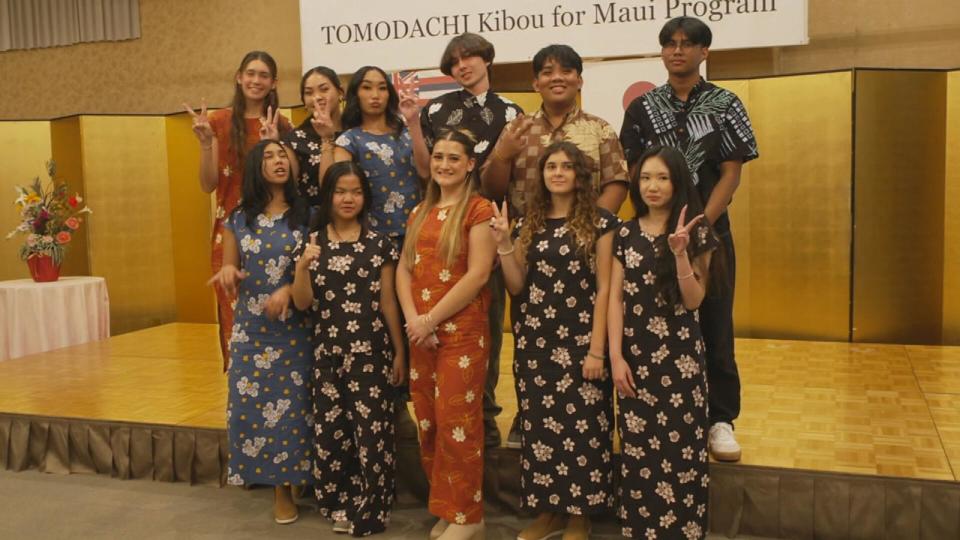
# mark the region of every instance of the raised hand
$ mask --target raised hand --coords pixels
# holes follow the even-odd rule
[[[207,285],[212,285],[220,287],[231,298],[236,296],[238,282],[247,277],[247,273],[238,269],[233,264],[226,264],[207,281]]]
[[[309,234],[309,243],[305,246],[302,254],[296,264],[295,271],[300,271],[307,270],[314,261],[318,260],[321,252],[320,246],[317,243],[318,232],[314,232]]]
[[[668,243],[675,256],[683,256],[686,252],[690,239],[690,233],[696,225],[705,216],[702,214],[698,215],[689,222],[685,224],[685,219],[687,207],[686,204],[681,210],[678,220],[675,232],[668,236]]]
[[[278,110],[274,112],[272,106],[268,106],[266,116],[260,118],[260,123],[261,125],[259,131],[260,140],[270,139],[273,140],[279,140],[279,135],[278,122],[281,115]]]
[[[323,139],[333,139],[335,132],[335,127],[330,114],[326,107],[327,105],[326,101],[320,100],[315,100],[313,109],[310,120],[312,126],[316,133]]]
[[[495,241],[500,251],[506,251],[511,248],[510,229],[510,224],[507,204],[506,200],[502,203],[502,207],[498,208],[497,203],[491,200],[491,204],[494,214],[490,221],[491,230]]]
[[[533,125],[533,119],[524,115],[519,115],[504,128],[496,144],[494,152],[503,159],[511,160],[521,153],[526,144],[526,136]]]
[[[403,90],[400,94],[399,108],[400,112],[409,127],[412,122],[416,122],[421,108],[415,94],[408,90]]]
[[[192,130],[200,143],[205,147],[213,143],[214,133],[207,115],[207,107],[204,99],[201,99],[201,111],[198,113],[186,103],[182,103],[185,109],[192,119]]]

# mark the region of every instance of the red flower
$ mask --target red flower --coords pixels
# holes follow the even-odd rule
[[[71,217],[65,220],[65,225],[72,230],[77,230],[80,225],[80,220],[75,217]]]
[[[68,200],[68,204],[73,208],[77,207],[79,203],[79,197],[75,195],[76,196],[71,196]]]
[[[60,244],[64,244],[69,243],[72,237],[70,233],[66,231],[60,231],[56,236],[56,241]]]

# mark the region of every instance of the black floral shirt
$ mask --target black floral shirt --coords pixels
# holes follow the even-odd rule
[[[675,147],[684,154],[695,183],[705,206],[720,176],[720,164],[725,161],[749,161],[758,157],[758,148],[752,127],[744,106],[735,94],[701,79],[690,92],[687,101],[679,100],[670,84],[664,84],[635,99],[627,108],[620,134],[620,139],[629,165],[633,166],[647,148],[656,144]]]
[[[316,206],[320,204],[319,197],[319,181],[318,174],[322,151],[321,144],[321,139],[314,129],[309,117],[292,131],[288,132],[281,137],[282,142],[288,144],[294,151],[299,164],[299,171],[298,186],[300,195],[306,198],[310,206]],[[340,134],[336,132],[335,137]]]
[[[495,144],[505,126],[523,112],[520,107],[508,99],[502,97],[491,91],[475,96],[464,90],[457,90],[433,99],[426,106],[420,117],[422,130],[428,147],[431,151],[435,138],[443,129],[456,128],[469,130],[478,140],[474,149],[476,156],[476,171],[482,165],[492,151]]]

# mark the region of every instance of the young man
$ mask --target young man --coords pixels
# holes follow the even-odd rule
[[[582,59],[571,47],[564,45],[550,45],[540,50],[533,59],[533,87],[541,96],[544,105],[533,116],[517,118],[505,128],[480,177],[485,193],[494,198],[507,197],[512,207],[511,216],[522,216],[526,196],[539,180],[538,161],[544,149],[552,142],[562,140],[572,142],[590,158],[593,175],[593,184],[599,195],[598,204],[616,215],[627,194],[627,169],[622,148],[615,131],[606,121],[581,110],[576,100],[583,84],[582,73]],[[520,448],[519,428],[516,416],[507,443],[507,447]]]
[[[435,98],[421,111],[418,125],[409,127],[415,142],[424,141],[425,151],[415,153],[416,159],[425,159],[424,168],[429,168],[429,156],[436,136],[444,129],[466,129],[476,137],[475,150],[478,170],[487,159],[505,126],[523,113],[520,107],[490,90],[490,70],[495,54],[494,46],[480,35],[465,33],[452,38],[442,55],[440,68],[443,73],[454,78],[463,88]],[[500,447],[501,437],[494,418],[503,410],[496,404],[495,391],[499,376],[499,365],[502,342],[505,304],[505,291],[502,274],[498,267],[491,274],[488,284],[491,294],[489,314],[491,342],[483,400],[485,435],[485,447]],[[418,129],[422,135],[415,134]]]
[[[732,311],[735,274],[735,253],[726,210],[739,183],[742,165],[758,156],[757,144],[745,108],[736,95],[707,82],[699,76],[699,66],[707,58],[713,35],[705,23],[693,17],[679,17],[666,22],[659,35],[662,59],[668,72],[668,82],[635,99],[627,108],[620,136],[629,164],[633,166],[647,147],[655,144],[672,146],[683,152],[705,208],[705,214],[721,240],[726,263],[728,282],[717,287],[705,298],[700,308],[701,325],[706,348],[710,425],[708,444],[714,458],[723,461],[738,461],[742,451],[734,436],[733,423],[740,411],[740,382],[734,355]]]

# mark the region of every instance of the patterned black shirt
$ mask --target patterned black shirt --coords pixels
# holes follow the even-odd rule
[[[281,140],[294,149],[299,165],[299,177],[297,183],[300,195],[306,198],[310,206],[316,206],[320,204],[319,197],[319,185],[318,170],[322,151],[321,139],[312,126],[311,118],[307,117],[299,126],[281,136]],[[338,137],[341,132],[336,132],[334,138]]]
[[[428,149],[432,150],[436,135],[445,128],[457,128],[469,130],[478,140],[474,149],[476,156],[476,171],[485,162],[505,126],[523,112],[519,106],[491,91],[475,96],[462,89],[435,98],[428,103],[420,117],[422,130]]]
[[[670,84],[664,84],[633,100],[626,111],[620,137],[628,163],[632,167],[647,148],[655,144],[674,147],[683,152],[704,205],[708,200],[721,175],[720,166],[723,161],[749,161],[758,157],[758,148],[751,124],[743,104],[736,95],[701,79],[694,87],[685,102],[679,99]],[[721,228],[728,226],[722,215],[718,222]]]

